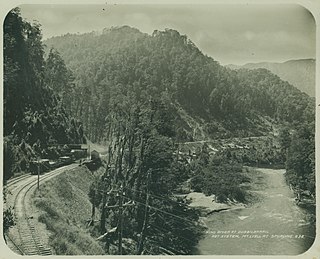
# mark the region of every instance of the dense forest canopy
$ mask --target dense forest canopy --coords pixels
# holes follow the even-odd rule
[[[177,140],[185,140],[193,137],[188,128],[185,116],[181,109],[193,118],[196,122],[201,122],[203,131],[212,137],[221,136],[244,135],[248,134],[259,135],[268,130],[259,128],[268,127],[261,121],[261,117],[265,117],[280,123],[284,122],[299,123],[313,119],[313,104],[310,98],[272,73],[265,69],[247,70],[232,70],[224,67],[210,57],[206,56],[185,36],[174,30],[156,31],[151,35],[144,34],[133,28],[123,26],[104,30],[102,34],[90,33],[79,35],[68,34],[60,37],[54,37],[46,41],[46,46],[56,48],[74,75],[75,79],[75,86],[71,90],[77,93],[72,103],[72,112],[82,120],[90,138],[101,142],[104,137],[100,128],[104,126],[108,119],[100,113],[101,110],[108,111],[110,103],[120,91],[124,96],[131,92],[141,99],[167,94],[169,100],[167,104],[176,116]]]

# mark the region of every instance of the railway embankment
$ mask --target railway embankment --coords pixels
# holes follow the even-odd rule
[[[14,219],[14,224],[5,235],[8,247],[15,253],[23,255],[47,255],[52,254],[51,249],[46,245],[48,242],[45,233],[39,230],[38,225],[38,221],[35,216],[36,210],[33,205],[32,195],[37,189],[38,183],[42,184],[47,181],[70,169],[77,167],[74,163],[51,171],[39,177],[39,178],[35,175],[24,175],[8,181],[5,187],[6,191],[6,200],[3,207],[9,208],[13,211]]]
[[[49,234],[49,238],[48,243],[54,254],[74,255],[81,254],[91,255],[104,254],[103,250],[90,234],[91,230],[87,228],[87,223],[91,216],[91,204],[88,197],[90,185],[99,171],[93,174],[85,167],[79,167],[65,172],[41,185],[40,189],[40,193],[34,193],[34,204],[38,211],[37,215],[39,222],[45,225],[45,229]]]
[[[37,188],[37,175],[27,175],[19,177],[9,181],[6,186],[7,192],[7,197],[5,206],[12,209],[14,213],[14,224],[6,235],[7,244],[9,249],[18,254],[27,255],[74,254],[103,254],[103,250],[89,233],[94,230],[87,228],[87,222],[91,215],[91,204],[88,197],[89,188],[92,182],[100,173],[99,171],[92,173],[84,166],[80,166],[77,164],[72,164],[54,170],[40,176],[40,189]],[[97,218],[100,216],[97,211]]]

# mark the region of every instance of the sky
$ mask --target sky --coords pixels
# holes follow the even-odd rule
[[[227,5],[219,4],[178,4],[164,4],[160,5],[152,4],[107,4],[101,5],[20,5],[22,17],[31,22],[35,20],[40,22],[44,39],[69,33],[81,33],[97,31],[114,26],[128,25],[136,28],[143,32],[151,34],[155,30],[163,30],[167,28],[175,29],[189,37],[203,53],[213,58],[223,65],[232,64],[240,65],[251,62],[282,62],[293,59],[310,58],[315,58],[316,34],[316,27],[313,17],[308,10],[299,5],[279,4],[271,4],[267,5],[257,4]]]

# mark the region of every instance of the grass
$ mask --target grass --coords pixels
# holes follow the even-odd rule
[[[100,255],[105,254],[104,250],[94,238],[90,234],[90,229],[87,229],[86,222],[91,216],[91,204],[88,198],[89,187],[95,176],[87,169],[80,167],[75,169],[65,172],[45,183],[41,187],[39,197],[35,197],[35,204],[42,213],[39,217],[39,221],[45,224],[47,228],[51,233],[49,244],[53,249],[55,254],[60,255]]]

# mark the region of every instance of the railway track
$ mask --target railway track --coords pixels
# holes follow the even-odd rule
[[[37,185],[37,177],[30,176],[28,177],[20,177],[22,178],[12,180],[7,186],[9,190],[16,190],[13,202],[13,206],[15,219],[18,236],[13,237],[9,235],[6,235],[13,245],[16,251],[23,255],[51,255],[52,253],[51,249],[41,240],[41,236],[38,232],[36,227],[37,221],[28,211],[28,207],[32,206],[28,203],[29,197],[35,189]],[[40,183],[48,180],[65,171],[76,167],[79,164],[73,164],[59,168],[40,176]]]
[[[7,181],[7,184],[6,185],[8,188],[13,185],[24,179],[29,178],[30,178],[31,175],[29,174],[26,174],[19,176]]]
[[[25,175],[20,176],[8,181],[4,186],[4,187],[8,193],[8,194],[12,194],[15,191],[20,187],[21,182],[24,182],[30,179],[35,178],[35,176],[29,174],[25,174]],[[13,206],[13,204],[9,204],[12,206]]]

